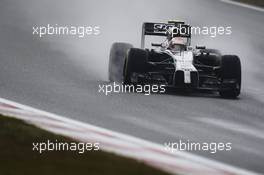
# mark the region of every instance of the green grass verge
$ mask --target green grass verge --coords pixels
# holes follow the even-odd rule
[[[245,3],[251,5],[259,6],[264,8],[264,0],[233,0],[233,1]]]
[[[99,175],[146,175],[163,175],[167,174],[162,172],[137,161],[101,151],[87,151],[83,154],[80,154],[76,151],[46,151],[41,154],[36,151],[32,151],[33,146],[32,142],[46,142],[47,139],[55,141],[56,140],[62,142],[75,142],[68,138],[56,135],[23,122],[23,121],[7,117],[0,115],[0,174],[9,175],[45,175],[49,174],[64,175],[76,175],[80,174]]]

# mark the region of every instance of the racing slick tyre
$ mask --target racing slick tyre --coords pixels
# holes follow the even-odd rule
[[[116,42],[118,43],[113,43],[110,52],[109,60],[108,75],[109,81],[114,82],[112,81],[121,82],[122,80],[123,76],[122,70],[123,72],[123,67],[127,53],[128,50],[133,47],[131,44],[127,43],[122,43]]]
[[[128,53],[125,61],[123,74],[124,78],[124,84],[132,84],[131,77],[133,73],[142,73],[146,72],[147,67],[148,53],[146,50],[135,48],[131,48]]]
[[[221,66],[221,73],[222,83],[222,87],[219,92],[220,96],[226,98],[235,98],[240,94],[241,86],[241,63],[239,57],[234,55],[224,55],[223,57],[222,55]]]

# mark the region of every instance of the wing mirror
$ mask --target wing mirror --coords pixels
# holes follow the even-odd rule
[[[187,50],[193,50],[193,47],[189,46],[187,46]]]
[[[157,47],[161,47],[163,45],[159,43],[151,43],[151,46]]]
[[[206,47],[204,46],[196,46],[196,49],[206,49]]]

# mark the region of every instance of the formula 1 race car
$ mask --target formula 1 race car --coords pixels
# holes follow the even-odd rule
[[[204,46],[197,46],[194,48],[190,46],[191,42],[191,37],[190,26],[181,21],[170,21],[167,23],[143,23],[141,42],[141,48],[133,48],[132,44],[124,43],[114,43],[111,48],[109,62],[109,81],[123,82],[125,84],[161,84],[170,87],[190,89],[219,91],[220,96],[227,98],[235,98],[240,95],[241,83],[241,65],[239,57],[235,55],[222,55],[217,49],[208,49]],[[151,45],[157,49],[145,49],[145,35],[163,36],[167,39],[161,43],[151,43]]]

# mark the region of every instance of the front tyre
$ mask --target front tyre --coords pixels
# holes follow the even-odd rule
[[[123,43],[119,42],[117,43],[113,43],[110,52],[109,60],[108,75],[109,81],[114,82],[112,81],[121,82],[122,80],[123,76],[122,70],[123,72],[123,67],[128,50],[133,47],[132,45],[128,43]]]
[[[148,53],[146,50],[134,48],[131,48],[128,53],[125,61],[123,74],[124,78],[123,77],[124,83],[125,84],[130,84],[133,82],[131,81],[133,73],[142,73],[146,72],[147,67]]]
[[[239,57],[234,55],[224,55],[223,57],[222,55],[221,66],[221,72],[222,86],[219,92],[220,96],[226,98],[235,98],[239,96],[241,89],[241,63]]]

